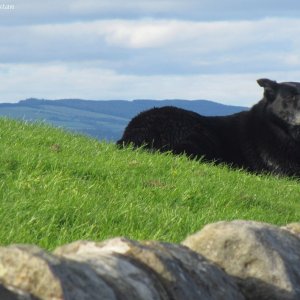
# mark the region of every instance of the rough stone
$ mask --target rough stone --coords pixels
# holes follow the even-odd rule
[[[55,250],[55,254],[66,258],[88,263],[108,282],[116,284],[115,288],[119,290],[119,294],[128,295],[127,299],[226,299],[244,299],[236,284],[226,273],[203,257],[183,246],[165,243],[151,242],[140,243],[124,238],[115,238],[102,243],[88,242],[76,242],[59,248]]]
[[[57,248],[52,254],[35,246],[23,245],[14,245],[0,248],[0,300],[85,300],[90,299],[123,300],[192,300],[196,299],[215,300],[241,300],[245,299],[256,300],[296,300],[300,299],[300,252],[299,223],[289,224],[281,228],[263,223],[247,221],[235,221],[231,222],[220,222],[206,226],[199,232],[187,238],[182,245],[151,241],[139,242],[124,238],[116,238],[101,242],[79,241]]]
[[[258,222],[244,221],[233,221],[231,222],[219,222],[205,226],[202,230],[187,238],[182,244],[203,255],[222,267],[229,274],[235,277],[237,282],[247,299],[278,299],[293,300],[300,299],[300,239],[293,234],[287,231],[274,226]]]
[[[300,223],[291,223],[281,227],[281,229],[282,229],[286,230],[300,238]]]
[[[116,299],[114,292],[88,265],[62,259],[55,256],[35,246],[28,246],[15,245],[7,247],[0,247],[0,282],[6,287],[11,287],[32,295],[40,299],[58,300],[61,299],[79,300],[98,299]]]
[[[0,284],[0,299],[3,300],[39,300],[33,296],[29,294],[14,288],[10,287],[6,287]]]
[[[58,256],[63,257],[67,259],[83,263],[90,265],[97,274],[105,279],[105,280],[113,289],[120,299],[169,299],[164,287],[160,283],[156,275],[152,272],[136,262],[120,253],[129,250],[129,246],[126,244],[125,239],[116,238],[116,239],[109,240],[105,243],[100,243],[84,241],[79,241],[58,248],[53,252]]]

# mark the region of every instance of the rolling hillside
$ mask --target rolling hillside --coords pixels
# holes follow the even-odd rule
[[[73,131],[83,133],[101,140],[114,141],[120,138],[124,129],[132,117],[144,110],[154,107],[159,107],[169,105],[180,107],[197,112],[204,115],[226,115],[238,112],[248,108],[235,106],[229,106],[209,101],[203,100],[188,101],[182,100],[164,100],[160,101],[152,100],[145,100],[123,101],[119,100],[105,101],[96,101],[69,99],[67,100],[48,100],[28,99],[15,104],[0,104],[0,116],[4,116],[16,119],[31,121],[43,121],[52,125],[64,128]]]

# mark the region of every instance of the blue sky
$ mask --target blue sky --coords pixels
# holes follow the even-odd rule
[[[300,81],[300,1],[296,0],[279,1],[275,0],[162,0],[158,1],[130,0],[44,0],[11,0],[0,5],[0,102],[12,102],[31,97],[50,99],[69,98],[100,99],[208,99],[227,104],[242,105],[252,105],[261,98],[262,91],[255,79],[265,77],[279,81]]]

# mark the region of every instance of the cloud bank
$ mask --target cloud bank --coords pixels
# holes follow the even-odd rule
[[[12,102],[29,97],[57,98],[120,99],[150,98],[161,99],[181,98],[186,99],[209,99],[231,104],[250,105],[259,100],[261,92],[255,81],[262,76],[281,81],[299,81],[300,51],[300,18],[296,15],[298,3],[291,6],[292,1],[281,2],[277,1],[245,1],[243,5],[238,1],[129,1],[125,3],[117,0],[112,4],[107,1],[53,1],[41,5],[41,1],[17,1],[12,1],[16,9],[10,11],[0,10],[0,35],[5,38],[0,39],[0,102]]]

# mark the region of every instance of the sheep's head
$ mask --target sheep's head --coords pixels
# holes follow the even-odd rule
[[[264,99],[266,102],[267,111],[272,114],[285,123],[289,133],[293,138],[300,141],[300,83],[296,82],[288,82],[278,83],[274,81],[267,79],[257,79],[258,84],[264,88]]]

